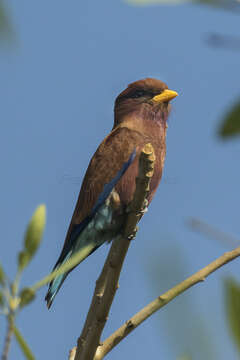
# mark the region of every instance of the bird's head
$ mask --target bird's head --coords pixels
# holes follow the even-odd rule
[[[152,120],[158,121],[159,120],[166,121],[170,110],[170,100],[178,96],[177,91],[169,90],[166,84],[159,80],[152,78],[146,78],[129,84],[127,88],[116,98],[114,110],[115,116],[114,126],[116,126],[123,121],[125,117],[133,113],[134,113]]]

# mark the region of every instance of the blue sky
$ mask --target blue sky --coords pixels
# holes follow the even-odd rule
[[[23,281],[25,285],[30,285],[50,271],[60,252],[85,170],[92,155],[99,143],[112,127],[114,98],[131,82],[146,77],[156,77],[166,82],[170,88],[179,92],[179,97],[174,100],[167,136],[167,153],[163,180],[151,206],[141,223],[139,232],[129,251],[104,337],[111,333],[133,314],[159,294],[210,262],[227,250],[220,242],[210,240],[192,232],[186,225],[186,219],[191,216],[198,217],[233,235],[239,235],[239,158],[240,140],[221,142],[216,135],[216,131],[226,111],[240,97],[239,72],[239,53],[208,47],[205,40],[208,33],[213,31],[235,36],[239,30],[239,18],[236,14],[198,5],[133,7],[120,0],[86,1],[45,1],[9,0],[8,7],[16,33],[16,45],[8,49],[1,49],[0,64],[1,130],[0,134],[1,182],[1,202],[0,206],[2,229],[0,260],[9,274],[13,276],[16,268],[16,254],[21,247],[24,230],[32,213],[38,204],[46,203],[48,215],[46,229],[41,249],[25,273]],[[224,310],[223,277],[239,274],[239,265],[236,261],[213,275],[204,283],[192,289],[143,324],[113,351],[108,357],[116,360],[124,358],[148,358],[175,359],[184,352],[192,353],[194,359],[213,359],[237,359],[237,353],[229,338]],[[83,324],[97,277],[109,248],[104,245],[83,263],[68,277],[50,312],[46,308],[43,299],[47,288],[40,290],[36,301],[19,316],[18,325],[38,359],[66,359],[69,349],[74,346]],[[14,342],[10,359],[23,358]],[[0,333],[5,333],[5,323],[1,320]]]

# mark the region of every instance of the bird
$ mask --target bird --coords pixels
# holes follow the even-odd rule
[[[114,107],[114,122],[112,130],[104,139],[97,149],[90,162],[82,183],[79,195],[60,255],[54,267],[53,271],[65,263],[76,253],[82,254],[79,264],[105,242],[109,242],[119,235],[127,215],[127,208],[133,197],[135,189],[135,180],[138,173],[138,161],[142,148],[148,143],[152,144],[156,158],[153,176],[150,183],[150,190],[147,196],[148,207],[161,180],[164,165],[166,150],[166,142],[167,120],[171,108],[170,101],[178,95],[177,91],[169,90],[165,82],[152,78],[147,78],[130,83],[126,89],[117,96]],[[51,281],[45,299],[49,309],[55,297],[67,276],[72,270],[57,276]]]

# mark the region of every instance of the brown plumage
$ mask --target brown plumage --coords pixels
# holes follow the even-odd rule
[[[150,203],[161,179],[164,163],[166,151],[166,143],[165,143],[167,124],[167,119],[170,109],[169,101],[177,95],[177,93],[170,91],[165,83],[155,79],[148,78],[131,84],[116,98],[114,112],[114,125],[112,131],[103,141],[98,148],[91,160],[84,178],[80,192],[61,255],[55,267],[64,262],[71,251],[71,255],[77,247],[79,252],[79,244],[84,241],[85,233],[89,234],[86,229],[90,222],[94,223],[94,219],[99,211],[95,209],[103,193],[106,199],[111,197],[110,205],[104,205],[104,201],[99,205],[111,207],[112,215],[112,223],[117,223],[120,227],[119,212],[124,213],[124,209],[131,200],[133,196],[135,188],[135,180],[138,169],[138,161],[141,150],[145,144],[150,142],[154,148],[156,159],[154,170],[154,174],[151,180],[148,201]],[[51,283],[46,299],[50,305],[54,297],[65,277],[64,277],[57,289],[52,289],[54,283]],[[96,229],[96,245],[91,252],[107,239],[99,240],[100,236]],[[115,180],[119,173],[125,169],[119,179]],[[114,188],[109,185],[112,181],[115,182]],[[131,157],[135,150],[136,154],[134,160]]]
[[[137,156],[146,143],[151,142],[154,148],[156,155],[156,161],[154,175],[151,184],[151,190],[149,196],[150,201],[161,178],[166,151],[166,145],[165,141],[167,125],[166,121],[170,110],[170,104],[166,103],[152,104],[152,97],[160,93],[167,88],[166,84],[159,80],[148,78],[130,84],[117,98],[115,102],[114,115],[114,126],[111,132],[102,142],[91,160],[84,178],[80,193],[74,213],[74,223],[80,223],[90,212],[99,195],[103,189],[103,185],[109,182],[116,173],[127,160],[135,147],[137,150]],[[135,187],[135,177],[137,170],[138,155],[132,164],[116,186],[116,189],[119,193],[121,201],[126,204],[131,200]],[[135,91],[148,91],[143,98],[133,98]]]

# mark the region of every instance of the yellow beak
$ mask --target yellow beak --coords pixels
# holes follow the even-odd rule
[[[173,99],[178,96],[178,93],[175,91],[167,89],[165,89],[161,94],[157,95],[152,98],[153,101],[159,103],[163,102],[167,102]]]

